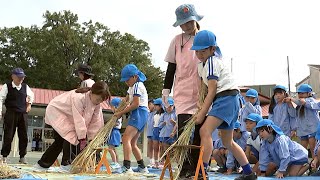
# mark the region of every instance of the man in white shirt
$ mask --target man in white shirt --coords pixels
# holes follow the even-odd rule
[[[31,105],[34,99],[34,95],[30,88],[27,84],[23,83],[24,78],[26,76],[22,68],[16,68],[12,70],[12,82],[9,82],[3,85],[0,94],[0,120],[4,114],[4,133],[3,144],[1,152],[2,158],[3,163],[6,163],[8,154],[10,154],[12,141],[17,127],[19,142],[19,152],[20,158],[19,163],[27,164],[25,157],[28,141],[27,129],[28,129],[27,113],[31,110]],[[5,114],[2,113],[2,105],[5,104],[6,108]]]

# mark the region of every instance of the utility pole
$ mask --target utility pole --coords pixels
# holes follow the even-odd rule
[[[289,58],[287,55],[287,66],[288,80],[288,84],[289,96],[291,94],[291,90],[290,85],[291,87],[290,80],[290,69],[289,62]]]
[[[233,58],[231,58],[231,72],[233,72]]]

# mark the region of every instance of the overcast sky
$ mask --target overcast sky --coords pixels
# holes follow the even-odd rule
[[[151,49],[153,64],[166,71],[166,64],[163,60],[171,40],[176,34],[181,33],[181,29],[171,26],[175,21],[175,8],[184,3],[190,3],[194,4],[198,13],[205,16],[200,22],[201,29],[207,29],[212,31],[217,35],[217,40],[224,57],[230,66],[232,57],[233,71],[241,85],[268,84],[288,84],[287,71],[287,56],[289,56],[290,66],[291,87],[309,75],[309,69],[307,64],[320,64],[319,55],[320,34],[319,11],[320,3],[316,0],[203,0],[192,1],[172,0],[58,0],[0,0],[1,4],[0,9],[0,27],[8,27],[21,26],[30,27],[33,23],[41,27],[43,20],[42,16],[46,10],[55,11],[69,10],[79,15],[79,22],[93,20],[104,24],[114,31],[118,30],[122,33],[126,32],[132,34],[137,38],[148,42]]]

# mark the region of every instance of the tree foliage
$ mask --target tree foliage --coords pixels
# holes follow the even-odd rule
[[[107,82],[113,95],[122,96],[126,95],[126,85],[120,82],[120,74],[122,67],[129,63],[134,63],[147,77],[146,86],[150,97],[155,98],[159,96],[161,92],[164,74],[160,69],[153,66],[151,62],[151,53],[147,42],[137,39],[133,35],[126,33],[122,35],[119,31],[111,32],[108,27],[98,22],[94,23],[91,21],[80,24],[78,21],[78,16],[69,11],[57,12],[52,13],[48,11],[43,16],[44,22],[41,28],[34,25],[28,28],[19,26],[10,28],[0,28],[0,83],[6,82],[10,76],[11,69],[15,67],[22,67],[26,72],[27,76],[26,81],[32,87],[51,89],[68,90],[74,89],[78,84],[80,80],[75,76],[74,71],[80,63],[86,63],[92,66],[95,80],[103,80]]]

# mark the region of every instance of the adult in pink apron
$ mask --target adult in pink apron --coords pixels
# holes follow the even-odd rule
[[[200,79],[197,70],[197,66],[200,61],[196,58],[195,51],[190,50],[195,34],[199,31],[200,27],[198,23],[203,17],[203,16],[197,14],[194,5],[190,4],[183,4],[175,10],[177,21],[172,25],[175,27],[180,26],[183,32],[183,33],[174,37],[169,47],[165,60],[168,64],[164,83],[164,87],[162,91],[162,98],[165,106],[168,106],[168,98],[173,85],[173,96],[175,103],[176,113],[178,117],[178,134],[180,134],[189,118],[196,112],[197,108],[198,96],[200,84]],[[190,164],[187,160],[183,165],[180,175],[180,177],[190,177],[194,174],[198,159],[199,150],[192,150],[190,160]],[[200,141],[199,130],[201,125],[197,125],[194,132],[193,144],[200,145]]]

